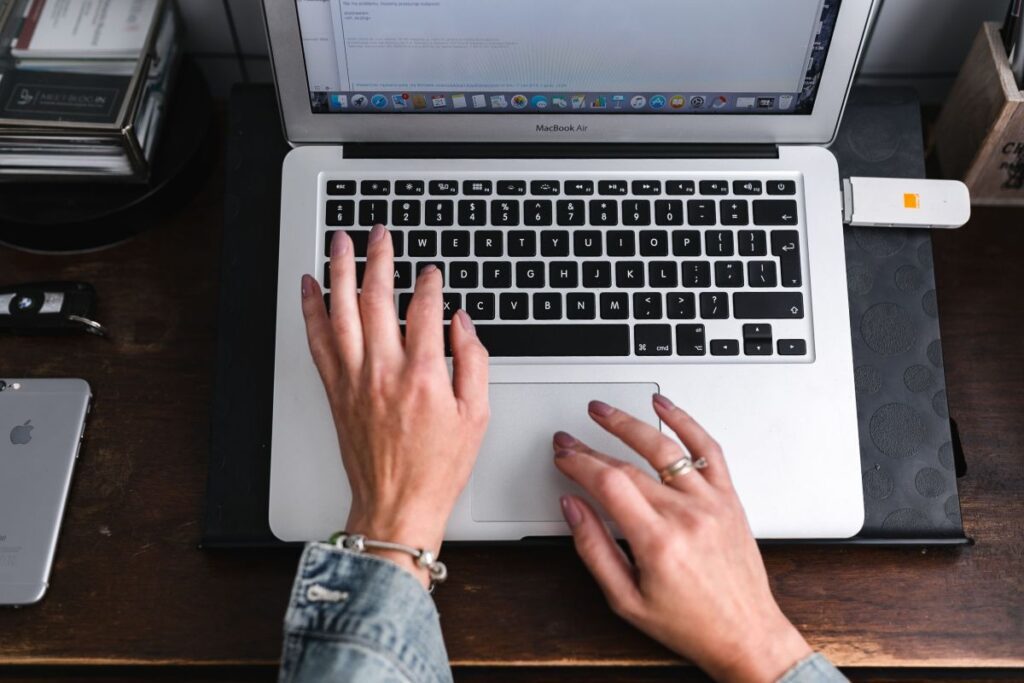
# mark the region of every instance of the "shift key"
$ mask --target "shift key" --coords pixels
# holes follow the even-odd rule
[[[804,305],[803,294],[799,292],[738,292],[733,295],[733,314],[736,319],[762,320],[777,319],[799,319],[804,317]]]

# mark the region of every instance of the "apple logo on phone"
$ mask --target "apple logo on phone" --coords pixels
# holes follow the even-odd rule
[[[22,425],[15,426],[11,431],[10,436],[10,440],[13,445],[26,445],[31,441],[32,437],[31,433],[34,427],[30,424],[32,420],[28,420]]]

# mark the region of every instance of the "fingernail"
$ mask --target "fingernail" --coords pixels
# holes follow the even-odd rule
[[[386,230],[382,224],[376,224],[372,228],[368,237],[368,244],[374,244],[380,241],[384,237]]]
[[[301,295],[304,300],[310,295],[312,288],[312,278],[308,274],[302,276],[301,281]]]
[[[573,528],[579,525],[582,520],[582,514],[576,502],[570,496],[561,496],[560,501],[563,515],[568,525]]]
[[[569,448],[577,444],[577,439],[568,433],[563,431],[559,431],[554,434],[553,439],[554,444],[560,447]]]
[[[421,276],[431,273],[437,269],[436,265],[431,264],[427,264],[420,269],[418,275]]]
[[[608,417],[616,410],[611,406],[601,401],[593,400],[588,404],[588,411],[601,417]]]
[[[458,309],[455,314],[464,330],[465,331],[476,336],[475,326],[469,315],[462,309]]]
[[[555,458],[564,458],[571,455],[575,452],[566,448],[560,448],[555,451]]]
[[[333,236],[331,244],[331,248],[332,256],[339,256],[343,255],[348,251],[349,239],[350,239],[345,231],[338,231]]]
[[[666,397],[658,392],[653,395],[653,402],[659,407],[666,410],[671,410],[675,408],[674,403]]]

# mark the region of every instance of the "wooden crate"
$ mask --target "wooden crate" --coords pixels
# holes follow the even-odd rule
[[[974,205],[1024,205],[1024,95],[1015,82],[999,34],[998,23],[985,23],[977,36],[941,113],[933,139],[936,156],[944,175],[949,178],[959,178],[968,186]]]

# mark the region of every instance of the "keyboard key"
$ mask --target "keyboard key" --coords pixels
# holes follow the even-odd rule
[[[735,340],[712,340],[710,344],[711,356],[739,356],[739,342]]]
[[[369,231],[361,230],[348,230],[347,233],[352,241],[354,254],[358,258],[364,258],[367,254],[367,250]],[[393,231],[389,231],[391,237],[395,256],[403,256],[404,234],[402,231]],[[330,256],[330,247],[335,231],[327,233],[326,248],[325,256]]]
[[[678,286],[678,269],[675,262],[671,261],[653,261],[648,264],[648,274],[649,286],[657,288],[675,287]]]
[[[502,319],[507,320],[524,320],[528,318],[528,295],[524,293],[504,293],[499,296],[499,314]]]
[[[606,235],[607,241],[607,255],[619,257],[636,255],[636,247],[635,243],[636,233],[633,231],[608,231]]]
[[[755,225],[797,225],[797,204],[795,200],[754,200],[753,205],[753,219]]]
[[[534,231],[529,231],[517,230],[508,232],[508,255],[516,257],[529,257],[536,256],[537,250],[536,242],[538,237]]]
[[[395,184],[395,194],[399,196],[422,196],[425,192],[424,182],[417,180],[398,180]]]
[[[482,267],[483,271],[483,286],[488,289],[507,289],[512,287],[512,265],[508,262],[485,262]]]
[[[748,356],[764,356],[772,354],[772,346],[771,341],[745,340],[744,343],[744,354]]]
[[[346,226],[353,226],[355,218],[355,202],[352,200],[333,200],[326,203],[326,224],[331,227]]]
[[[573,252],[575,256],[580,256],[589,257],[602,255],[602,233],[599,231],[574,231],[573,236]]]
[[[776,266],[774,262],[768,261],[750,261],[748,264],[748,281],[750,287],[761,287],[765,288],[777,286]]]
[[[572,356],[591,357],[611,356],[615,357],[628,356],[630,352],[629,326],[624,324],[603,325],[599,324],[536,324],[516,325],[487,324],[477,326],[477,335],[492,357],[568,357]]]
[[[666,182],[665,186],[666,194],[671,195],[679,195],[690,196],[696,194],[696,187],[694,181],[684,180],[671,180]]]
[[[458,182],[453,180],[436,180],[429,182],[429,193],[432,195],[453,195],[458,194]]]
[[[744,283],[743,262],[739,261],[717,261],[715,264],[715,287],[726,288],[742,287]]]
[[[480,226],[486,224],[486,206],[484,202],[479,200],[460,200],[458,203],[458,221],[461,226]]]
[[[706,292],[700,294],[700,309],[701,317],[705,319],[725,319],[729,317],[728,295],[724,293],[714,292]]]
[[[696,318],[695,296],[692,292],[674,292],[665,294],[667,317],[671,319],[692,319]]]
[[[707,231],[705,234],[705,245],[707,256],[731,256],[734,254],[733,233],[730,231]]]
[[[549,286],[553,288],[577,288],[579,284],[578,264],[576,262],[560,261],[549,262]]]
[[[632,193],[635,195],[661,195],[661,181],[655,180],[636,180],[632,182]]]
[[[623,225],[636,226],[645,226],[651,224],[651,209],[649,200],[623,200],[622,205],[622,217]]]
[[[390,194],[390,181],[382,180],[363,180],[360,184],[360,193],[363,195],[386,195]]]
[[[751,341],[771,341],[772,337],[772,329],[771,325],[764,323],[752,323],[742,325],[742,332],[744,340]]]
[[[560,182],[553,180],[535,180],[530,182],[530,192],[534,195],[558,195],[560,192]]]
[[[676,351],[677,355],[686,356],[702,356],[706,354],[705,337],[705,329],[704,325],[694,324],[676,324]]]
[[[361,260],[356,261],[356,279],[357,289],[361,289],[364,276],[366,268],[366,262]],[[328,268],[325,274],[329,277],[329,264],[327,264]]]
[[[519,225],[519,202],[514,200],[493,200],[491,203],[491,221],[492,225],[506,227]]]
[[[534,261],[516,262],[516,287],[525,289],[528,288],[539,288],[544,287],[545,283],[544,263]]]
[[[625,195],[628,191],[628,186],[625,180],[605,180],[598,183],[598,193],[601,195]]]
[[[355,194],[356,189],[356,185],[355,181],[349,180],[335,180],[326,182],[326,194],[332,196],[350,196]]]
[[[656,325],[648,324],[639,324],[634,326],[634,353],[638,356],[664,356],[671,355],[671,339],[672,333],[671,326],[667,324]]]
[[[478,275],[478,263],[474,262],[464,262],[460,261],[449,264],[449,287],[457,289],[462,289],[477,288],[479,280]]]
[[[653,230],[648,230],[639,232],[640,252],[641,256],[667,256],[669,251],[668,239],[668,235],[667,231]]]
[[[581,226],[585,224],[586,220],[584,202],[581,200],[558,200],[556,204],[556,216],[557,224],[561,226]]]
[[[784,181],[769,181],[767,184],[767,193],[770,195],[792,195],[796,194],[796,185],[795,181],[789,180]]]
[[[660,320],[662,317],[662,300],[659,294],[647,292],[635,293],[633,296],[633,315],[635,319],[642,320]]]
[[[733,182],[733,194],[738,195],[760,195],[762,192],[762,183],[758,180],[738,180]]]
[[[689,288],[703,288],[711,286],[711,278],[710,263],[703,261],[684,261],[682,264],[682,286]]]
[[[470,232],[461,230],[441,231],[441,252],[442,256],[447,256],[464,257],[470,255]]]
[[[616,281],[616,287],[623,288],[636,288],[644,286],[644,272],[643,263],[639,261],[619,261],[615,263]]]
[[[807,354],[807,350],[806,341],[801,339],[780,339],[777,343],[778,354],[782,356],[802,356]]]
[[[729,185],[727,181],[721,180],[706,180],[699,183],[700,194],[705,195],[721,195],[728,194]]]
[[[565,181],[564,190],[565,195],[570,196],[593,195],[594,191],[594,185],[592,181],[586,180],[570,180]]]
[[[749,224],[748,204],[746,200],[722,200],[720,203],[721,221],[722,225],[731,226],[738,226]]]
[[[655,202],[655,224],[662,226],[678,226],[683,224],[683,209],[681,200],[659,200]]]
[[[583,263],[582,270],[582,276],[583,286],[587,288],[609,288],[612,286],[611,265],[610,261],[588,261]]]
[[[359,224],[362,226],[372,226],[378,224],[388,224],[388,204],[386,200],[361,200],[359,204]]]
[[[497,194],[505,196],[521,196],[526,194],[526,182],[519,180],[502,180],[497,182]]]
[[[798,231],[773,231],[771,235],[772,254],[779,257],[781,272],[781,283],[783,287],[799,287],[802,283],[802,270],[800,254],[799,235]]]
[[[417,257],[430,256],[437,256],[437,233],[433,231],[411,231],[409,234],[409,255]]]
[[[715,225],[717,221],[715,202],[710,200],[687,200],[687,213],[689,217],[689,224],[696,226],[706,226]]]
[[[412,271],[412,263],[405,261],[403,262],[396,262],[394,265],[395,269],[394,284],[395,289],[408,289],[413,286]]]
[[[804,317],[804,306],[802,293],[796,292],[738,292],[733,295],[734,317],[738,319],[759,319],[763,320],[778,319],[799,319]]]
[[[537,320],[556,320],[561,319],[562,315],[561,304],[561,294],[549,292],[537,293],[533,295],[533,318]]]
[[[471,196],[489,195],[492,194],[492,181],[488,180],[468,180],[463,182],[463,194]]]
[[[613,293],[602,293],[600,296],[600,313],[602,319],[626,319],[629,317],[628,294],[621,292],[615,292]]]
[[[596,318],[596,298],[594,294],[590,293],[579,293],[576,292],[567,294],[566,299],[566,317],[571,320],[592,320]]]
[[[524,202],[524,221],[527,226],[548,226],[552,225],[552,204],[550,200],[532,200]]]
[[[503,255],[503,243],[504,233],[501,231],[474,231],[474,255],[480,257],[494,257]]]
[[[393,220],[393,224],[397,226],[420,226],[421,206],[419,200],[396,200],[392,202]]]
[[[541,256],[551,256],[556,257],[569,255],[569,251],[570,239],[568,231],[550,230],[540,232]]]
[[[442,307],[444,319],[445,321],[451,320],[455,312],[462,307],[462,295],[458,293],[453,293],[447,292],[442,294]]]
[[[672,231],[672,252],[674,256],[697,256],[701,255],[701,241],[699,231],[681,230]]]
[[[495,319],[495,295],[488,293],[469,293],[466,298],[466,311],[474,321],[491,320]]]
[[[413,294],[409,293],[403,293],[398,296],[398,318],[403,321],[407,319],[407,311],[412,300]]]
[[[738,232],[738,248],[740,256],[765,256],[767,253],[767,245],[765,232],[758,230],[743,230]]]
[[[618,224],[618,206],[616,201],[612,200],[591,200],[589,208],[590,210],[590,224],[596,226],[613,226]]]
[[[446,227],[454,225],[454,202],[451,200],[427,200],[425,207],[425,225],[432,226]]]

